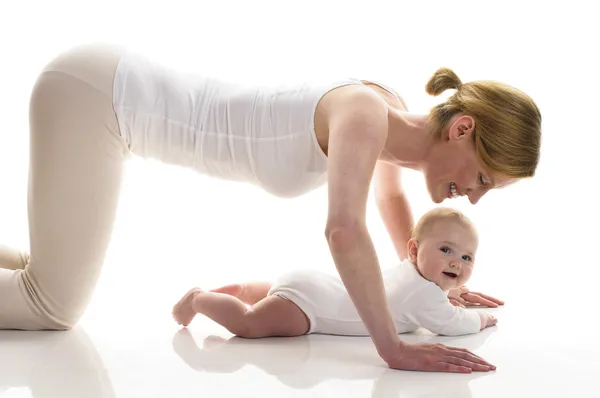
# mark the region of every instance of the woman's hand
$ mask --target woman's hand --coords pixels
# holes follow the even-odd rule
[[[462,286],[462,287],[450,290],[448,294],[448,298],[453,305],[463,307],[486,307],[495,308],[500,305],[504,305],[504,302],[491,296],[476,292],[470,292],[466,286]]]
[[[466,349],[450,347],[441,344],[421,343],[407,343],[400,341],[398,345],[394,347],[388,352],[380,352],[381,357],[385,360],[389,367],[394,369],[418,371],[437,372],[470,373],[473,371],[481,371],[486,372],[497,368]]]

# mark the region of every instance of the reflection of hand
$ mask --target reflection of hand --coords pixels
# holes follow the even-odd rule
[[[395,348],[395,352],[381,352],[382,356],[386,361],[389,367],[394,369],[435,372],[471,373],[473,371],[484,371],[495,370],[495,367],[466,349],[450,347],[441,344],[421,343],[409,343],[401,342]]]
[[[474,292],[470,292],[466,286],[462,286],[462,287],[450,290],[448,296],[451,303],[456,306],[467,307],[486,307],[495,308],[500,305],[504,305],[504,302],[500,300],[482,293]]]

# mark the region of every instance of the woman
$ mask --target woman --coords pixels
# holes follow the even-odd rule
[[[427,115],[410,114],[399,96],[381,85],[352,79],[281,87],[245,87],[204,77],[183,75],[115,47],[92,45],[75,48],[58,56],[41,73],[32,92],[30,107],[30,167],[28,196],[30,255],[4,248],[0,255],[0,329],[62,330],[71,328],[84,312],[100,273],[115,217],[125,158],[131,153],[190,168],[223,179],[250,182],[272,194],[291,198],[328,183],[329,209],[324,231],[337,269],[379,353],[390,367],[400,369],[461,372],[493,369],[484,360],[465,350],[436,345],[403,343],[398,338],[387,307],[377,256],[365,224],[366,201],[371,181],[376,177],[378,201],[385,223],[402,258],[413,222],[400,185],[400,170],[406,167],[423,171],[432,200],[437,204],[446,198],[467,195],[474,204],[488,191],[534,175],[539,156],[541,115],[532,100],[522,92],[499,83],[481,82],[462,84],[451,70],[438,70],[427,85],[427,91],[435,96],[447,89],[458,89],[454,96]]]

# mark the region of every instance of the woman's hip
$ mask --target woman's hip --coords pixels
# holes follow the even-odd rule
[[[32,91],[30,101],[30,128],[31,138],[55,147],[61,143],[75,149],[80,143],[97,148],[103,146],[107,138],[119,146],[127,146],[121,134],[113,102],[113,90],[115,73],[124,50],[115,46],[96,44],[76,47],[62,53],[57,56],[47,64],[40,74]]]
[[[59,54],[46,65],[40,75],[50,72],[66,74],[84,82],[103,93],[112,99],[115,73],[120,60],[126,49],[119,46],[107,44],[86,44],[72,48]]]

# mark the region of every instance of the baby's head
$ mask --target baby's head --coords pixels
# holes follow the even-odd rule
[[[438,285],[442,290],[447,291],[464,285],[470,278],[473,268],[478,242],[478,236],[474,225],[464,214],[457,210],[444,207],[437,207],[422,216],[412,231],[412,236],[408,243],[408,252],[410,261],[415,264],[420,274],[426,279]]]

